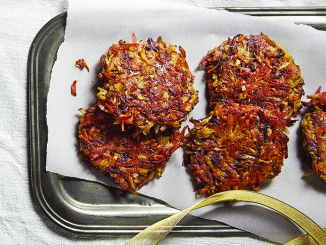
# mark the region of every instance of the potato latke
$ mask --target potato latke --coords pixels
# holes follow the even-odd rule
[[[287,147],[288,137],[282,132],[283,126],[279,121],[265,113],[261,107],[235,104],[231,104],[228,106],[221,106],[217,105],[213,111],[203,120],[191,120],[195,125],[185,137],[184,141],[187,157],[184,162],[192,171],[197,183],[196,192],[199,195],[203,194],[208,196],[218,192],[236,189],[249,189],[258,190],[263,183],[275,177],[280,173],[284,158],[287,158]]]
[[[113,115],[116,119],[116,123],[122,124],[122,130],[125,124],[132,124],[147,134],[153,126],[156,126],[156,131],[163,131],[165,127],[171,125],[176,128],[180,128],[180,122],[184,121],[190,112],[198,102],[198,92],[194,90],[193,81],[194,77],[190,71],[186,59],[186,53],[180,45],[178,53],[176,46],[167,44],[160,37],[156,43],[150,37],[147,42],[143,41],[136,41],[134,37],[133,43],[128,43],[122,40],[117,44],[113,44],[110,48],[108,52],[101,57],[102,71],[99,75],[99,79],[104,83],[97,95],[101,109]]]
[[[211,108],[214,109],[216,103],[232,101],[236,103],[250,105],[257,105],[269,111],[281,120],[286,125],[292,123],[291,118],[299,113],[301,106],[301,99],[303,92],[304,81],[301,75],[300,67],[295,64],[291,56],[281,47],[264,34],[245,36],[240,34],[224,42],[218,47],[208,52],[201,62],[201,68],[205,70],[205,75],[209,91]]]
[[[80,149],[92,165],[96,167],[99,171],[110,175],[120,187],[137,195],[137,190],[150,181],[155,175],[160,176],[163,172],[167,162],[174,151],[180,147],[183,135],[175,128],[167,128],[164,132],[154,133],[151,131],[148,135],[139,134],[134,138],[135,128],[133,125],[127,125],[124,131],[121,131],[121,126],[114,124],[115,119],[112,115],[100,110],[97,105],[88,109],[82,111],[79,128]]]
[[[309,102],[303,103],[305,106],[309,107],[310,111],[305,114],[301,122],[302,129],[303,133],[303,146],[312,160],[312,167],[314,172],[319,176],[326,182],[326,92],[319,93],[319,89],[316,94],[311,96],[306,96],[311,99]]]

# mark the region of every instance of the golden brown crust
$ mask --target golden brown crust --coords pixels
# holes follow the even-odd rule
[[[174,151],[180,147],[183,135],[176,129],[172,128],[168,128],[163,132],[155,134],[151,131],[149,135],[139,134],[134,138],[135,128],[133,125],[126,125],[125,131],[121,131],[121,126],[114,124],[115,120],[112,115],[101,110],[96,106],[83,111],[80,121],[79,129],[80,149],[92,165],[96,167],[99,171],[110,175],[120,187],[137,195],[137,190],[150,181],[155,176],[160,176],[163,172],[167,162]]]
[[[306,150],[312,161],[312,167],[314,172],[319,176],[326,182],[326,106],[326,92],[319,93],[307,97],[311,99],[309,102],[303,104],[311,109],[309,112],[305,114],[301,122],[302,129],[303,133],[303,148]]]
[[[288,137],[282,132],[283,126],[279,121],[272,117],[260,107],[235,104],[231,104],[228,106],[217,104],[214,110],[203,120],[192,120],[194,126],[185,137],[184,141],[187,156],[185,163],[189,168],[193,170],[193,174],[197,182],[196,193],[208,196],[218,192],[235,189],[249,189],[258,190],[263,183],[275,177],[280,173],[284,158],[287,158],[287,147]]]
[[[116,119],[116,123],[120,123],[124,128],[124,124],[132,124],[141,129],[146,135],[154,125],[163,130],[168,124],[180,129],[180,122],[184,121],[190,112],[198,102],[198,92],[194,90],[193,81],[194,77],[190,71],[187,63],[185,51],[180,46],[178,53],[175,46],[164,43],[160,37],[156,43],[151,38],[146,42],[143,41],[128,43],[122,40],[117,44],[111,46],[107,54],[104,54],[101,59],[103,69],[98,78],[103,82],[103,86],[97,95],[101,109],[113,115]]]
[[[303,92],[302,87],[304,83],[299,66],[295,64],[291,56],[280,46],[263,34],[246,36],[240,34],[226,41],[217,48],[208,52],[201,62],[201,66],[205,71],[205,75],[209,91],[211,108],[214,109],[216,103],[232,101],[236,103],[250,105],[257,105],[269,111],[281,120],[287,125],[291,123],[291,117],[299,113],[301,106],[301,99]]]

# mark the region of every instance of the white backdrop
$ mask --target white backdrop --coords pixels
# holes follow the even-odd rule
[[[0,109],[0,189],[0,244],[107,244],[122,244],[132,237],[128,236],[119,236],[121,237],[84,235],[69,232],[52,223],[36,203],[32,195],[29,179],[29,175],[27,139],[27,62],[30,46],[37,32],[52,18],[68,10],[68,0],[0,0],[0,7]],[[286,5],[299,6],[325,6],[325,1],[271,1],[254,1],[255,6],[282,6]],[[211,0],[207,1],[201,0],[178,0],[178,2],[184,2],[188,4],[205,7],[223,7],[234,6],[225,0]],[[217,241],[212,238],[205,241],[188,240],[188,244],[207,244],[216,243],[227,244],[225,240],[221,239]],[[252,1],[238,1],[237,6],[241,7],[253,5]],[[169,237],[161,244],[177,244],[178,242]],[[243,240],[248,244],[256,243],[250,240]]]

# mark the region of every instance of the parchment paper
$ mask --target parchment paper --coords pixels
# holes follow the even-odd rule
[[[207,51],[219,45],[225,40],[240,33],[247,35],[264,33],[284,47],[300,66],[305,83],[304,89],[307,95],[315,93],[318,87],[324,84],[326,56],[326,33],[306,26],[284,21],[272,21],[261,18],[230,13],[226,11],[209,10],[186,5],[155,1],[139,0],[101,1],[71,0],[69,6],[65,39],[59,49],[56,62],[53,68],[47,107],[48,139],[46,170],[59,174],[114,185],[110,178],[105,177],[94,170],[90,171],[80,158],[77,148],[77,127],[80,117],[79,108],[87,108],[95,104],[96,100],[94,96],[97,90],[96,78],[100,65],[100,56],[107,51],[111,44],[116,43],[121,39],[131,42],[131,36],[134,31],[138,40],[157,39],[160,35],[165,42],[182,46],[186,50],[188,63],[195,77],[195,86],[199,93],[199,102],[189,117],[199,119],[205,117],[207,105],[203,72],[197,70],[198,64]],[[302,138],[299,125],[303,115],[299,115],[296,124],[290,127],[288,150],[289,154],[279,175],[269,183],[264,185],[259,192],[269,195],[291,205],[306,214],[321,226],[326,228],[326,211],[324,207],[326,200],[326,183],[314,175],[302,178],[303,174],[311,172],[311,168],[301,149]],[[261,206],[245,203],[236,203],[232,207],[222,204],[198,210],[192,214],[224,222],[230,225],[259,235],[278,242],[285,242],[302,234],[301,230],[282,216]],[[180,148],[172,156],[162,177],[154,180],[140,190],[140,193],[163,200],[178,209],[183,209],[201,200],[195,198],[193,180],[186,167],[182,166],[183,152]],[[81,58],[85,59],[90,68],[90,72],[76,68],[75,61]],[[71,95],[70,88],[73,80],[77,80],[77,97]],[[192,125],[186,122],[181,126]]]

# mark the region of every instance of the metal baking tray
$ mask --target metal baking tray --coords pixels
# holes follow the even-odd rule
[[[162,202],[141,195],[137,196],[122,190],[96,183],[63,176],[45,171],[46,159],[47,135],[46,106],[52,68],[56,58],[56,53],[64,38],[67,14],[63,13],[49,21],[39,32],[32,43],[29,54],[28,63],[28,125],[29,139],[30,179],[33,192],[36,200],[48,217],[60,226],[74,232],[98,234],[135,234],[154,223],[177,212],[177,210]],[[187,215],[173,230],[171,236],[176,233],[178,237],[209,237],[217,240],[227,238],[228,243],[239,243],[254,244],[258,242],[265,244],[275,244],[266,240],[254,235],[215,221],[211,221]],[[310,25],[320,30],[326,30],[326,8],[300,8],[293,9],[289,8],[275,9],[260,9],[228,8],[227,10],[238,13],[260,16],[276,19],[287,19],[297,23]]]

